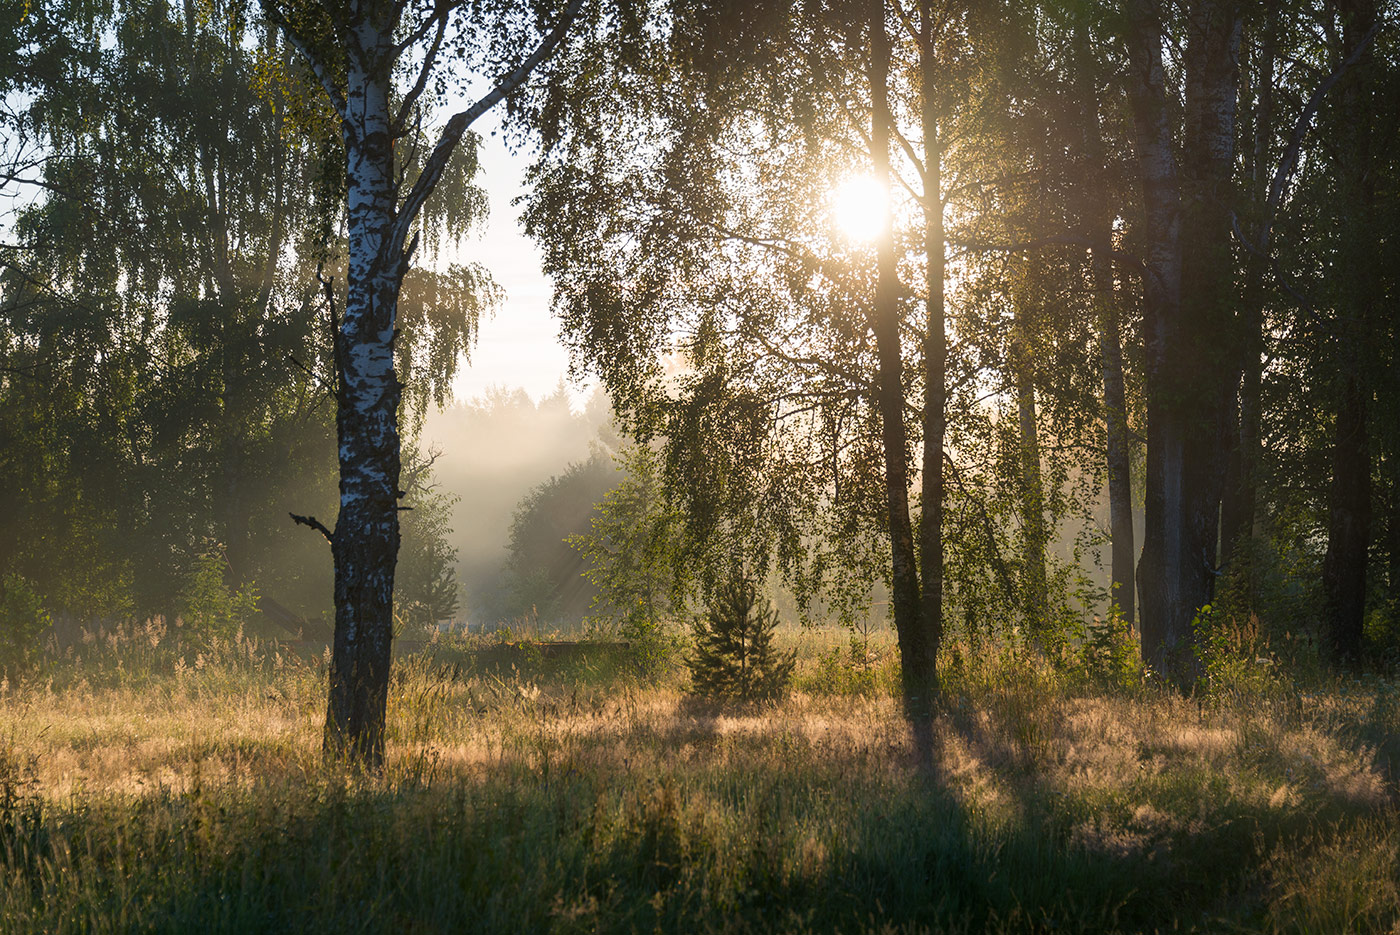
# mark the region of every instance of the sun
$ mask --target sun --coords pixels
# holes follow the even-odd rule
[[[888,193],[886,188],[870,175],[855,175],[847,178],[833,189],[830,197],[832,216],[835,227],[848,239],[859,242],[868,242],[878,237],[884,228],[888,204]]]

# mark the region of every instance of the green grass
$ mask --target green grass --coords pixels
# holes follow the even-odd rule
[[[319,764],[324,666],[233,642],[186,660],[163,634],[144,631],[90,643],[0,694],[0,931],[654,932],[1132,932],[1169,931],[1392,932],[1400,921],[1400,827],[1382,749],[1400,730],[1394,684],[1378,679],[1311,685],[1305,697],[1279,681],[1197,702],[1143,687],[1107,689],[1010,655],[950,668],[935,771],[913,769],[910,742],[890,692],[889,653],[861,659],[853,676],[829,661],[845,638],[801,637],[798,691],[780,705],[727,708],[687,698],[677,676],[640,682],[599,661],[477,672],[446,653],[401,661],[391,695],[389,761],[382,776],[364,779]]]

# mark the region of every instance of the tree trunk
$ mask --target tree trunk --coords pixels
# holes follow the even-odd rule
[[[1221,513],[1221,548],[1225,561],[1245,564],[1235,569],[1245,583],[1251,602],[1253,593],[1252,551],[1249,546],[1255,527],[1259,462],[1261,457],[1262,377],[1264,344],[1263,327],[1263,259],[1250,252],[1243,257],[1245,271],[1241,297],[1241,370],[1235,435],[1231,442]],[[1253,146],[1249,158],[1250,201],[1262,225],[1267,206],[1270,178],[1268,163],[1269,145],[1273,135],[1274,74],[1276,59],[1278,9],[1271,6],[1267,11],[1258,56],[1250,63],[1255,102],[1253,113]]]
[[[1366,396],[1360,379],[1354,374],[1346,379],[1340,407],[1336,418],[1333,454],[1333,474],[1329,499],[1328,544],[1323,566],[1325,604],[1332,644],[1339,658],[1354,663],[1359,657],[1362,645],[1370,522],[1370,464]]]
[[[878,398],[886,476],[887,514],[891,543],[892,603],[901,659],[903,699],[906,713],[916,727],[931,720],[936,684],[934,661],[927,634],[921,624],[921,601],[909,501],[908,443],[904,423],[903,363],[900,333],[899,288],[892,208],[887,205],[882,232],[877,242],[877,281],[871,324],[876,339],[878,363]],[[884,186],[890,185],[890,129],[892,120],[888,100],[889,41],[885,30],[884,0],[870,0],[871,55],[870,74],[873,107],[872,126],[872,159],[875,178]]]
[[[1235,315],[1237,303],[1231,212],[1239,77],[1238,60],[1243,21],[1237,2],[1200,2],[1189,8],[1182,185],[1182,356],[1176,363],[1177,391],[1174,401],[1187,407],[1179,413],[1185,440],[1184,484],[1188,553],[1183,557],[1189,601],[1181,612],[1191,614],[1213,600],[1219,565],[1219,519],[1241,362],[1239,333]]]
[[[1400,452],[1392,427],[1388,456],[1385,461],[1389,469],[1388,486],[1389,500],[1388,504],[1386,538],[1388,558],[1387,579],[1387,601],[1392,622],[1400,621]]]
[[[1337,261],[1341,292],[1335,331],[1335,365],[1341,390],[1334,431],[1333,472],[1329,498],[1328,544],[1323,566],[1325,609],[1333,647],[1342,661],[1357,662],[1362,648],[1370,526],[1371,468],[1367,419],[1371,392],[1367,342],[1376,297],[1381,294],[1376,275],[1381,259],[1376,249],[1375,226],[1376,182],[1372,164],[1372,109],[1370,90],[1375,57],[1369,47],[1341,82],[1339,107],[1338,185],[1341,204],[1341,240]],[[1337,0],[1333,6],[1342,22],[1343,56],[1357,48],[1376,22],[1376,0]]]
[[[1136,550],[1132,502],[1130,442],[1126,416],[1126,401],[1117,298],[1108,261],[1097,252],[1092,261],[1096,302],[1100,303],[1100,351],[1103,371],[1107,467],[1110,514],[1112,600],[1123,622],[1131,629],[1135,618],[1135,573]]]
[[[1139,574],[1144,661],[1183,688],[1196,678],[1192,621],[1198,610],[1212,599],[1216,569],[1220,495],[1223,482],[1227,414],[1238,360],[1230,300],[1232,267],[1228,190],[1232,169],[1240,15],[1234,3],[1199,1],[1188,5],[1189,42],[1186,54],[1186,112],[1183,169],[1177,170],[1161,55],[1163,30],[1156,6],[1151,0],[1136,0],[1128,7],[1129,49],[1133,76],[1130,84],[1147,221],[1144,290],[1148,442],[1145,539]]]
[[[553,29],[517,67],[498,79],[490,92],[448,119],[402,203],[394,163],[394,139],[405,136],[422,113],[414,109],[431,80],[454,5],[438,3],[417,32],[420,40],[437,24],[436,38],[422,43],[417,82],[401,97],[390,92],[414,38],[399,46],[404,3],[322,4],[315,21],[335,50],[326,57],[301,33],[281,0],[260,0],[263,13],[301,53],[340,118],[346,161],[349,256],[345,313],[335,332],[341,506],[334,533],[313,518],[293,516],[296,521],[317,528],[330,540],[335,566],[336,629],[324,739],[325,756],[376,768],[382,763],[392,632],[392,600],[396,559],[400,541],[398,514],[400,463],[398,413],[402,387],[394,371],[397,301],[418,237],[409,233],[471,123],[510,94],[554,52],[582,8],[583,0],[570,0]]]
[[[1135,573],[1136,550],[1132,507],[1131,456],[1122,355],[1119,303],[1110,253],[1112,241],[1112,208],[1108,201],[1104,145],[1098,104],[1100,97],[1094,81],[1095,67],[1091,50],[1087,17],[1081,14],[1075,29],[1076,80],[1084,111],[1085,200],[1090,205],[1084,219],[1088,240],[1093,243],[1089,271],[1098,327],[1104,400],[1106,462],[1110,516],[1111,561],[1111,601],[1121,619],[1131,628],[1135,613]]]
[[[1038,435],[1034,372],[1031,359],[1028,317],[1035,301],[1034,292],[1038,285],[1038,261],[1033,258],[1029,263],[1026,286],[1016,309],[1012,353],[1018,421],[1018,466],[1023,533],[1022,567],[1023,571],[1022,588],[1027,635],[1040,652],[1048,649],[1047,616],[1048,612],[1048,585],[1046,571],[1046,552],[1049,536],[1044,513],[1044,495]]]
[[[1177,355],[1180,308],[1180,198],[1161,51],[1162,27],[1154,2],[1137,0],[1128,6],[1128,50],[1131,63],[1129,93],[1133,109],[1145,213],[1143,297],[1147,426],[1147,447],[1144,545],[1137,576],[1141,607],[1141,643],[1144,662],[1161,675],[1172,674],[1171,662],[1190,647],[1189,619],[1182,612],[1188,598],[1183,588],[1183,439],[1166,384]]]
[[[392,597],[399,538],[398,510],[400,459],[398,416],[401,388],[393,366],[397,298],[408,258],[394,232],[397,206],[389,106],[389,76],[351,69],[346,105],[353,118],[342,126],[347,158],[348,229],[350,246],[345,313],[340,324],[336,354],[339,377],[337,417],[340,475],[340,510],[332,543],[335,571],[336,622],[324,740],[325,755],[376,768],[382,763],[392,632]]]
[[[925,171],[922,209],[925,223],[926,284],[925,321],[923,348],[924,367],[923,436],[919,546],[921,594],[920,619],[924,635],[924,656],[910,663],[918,665],[916,684],[932,702],[939,690],[937,662],[942,636],[944,550],[942,536],[944,501],[943,461],[946,431],[946,389],[947,343],[945,327],[945,234],[943,218],[941,140],[930,77],[934,57],[933,16],[928,0],[920,2],[921,116],[925,147]]]

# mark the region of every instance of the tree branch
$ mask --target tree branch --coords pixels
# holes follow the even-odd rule
[[[1296,123],[1288,145],[1271,182],[1265,206],[1265,212],[1259,235],[1254,245],[1258,249],[1251,252],[1262,253],[1267,252],[1273,224],[1285,189],[1291,180],[1301,156],[1301,145],[1324,98],[1339,81],[1346,71],[1357,63],[1384,23],[1384,18],[1378,18],[1366,35],[1359,41],[1356,48],[1317,88],[1304,107]],[[1239,237],[1239,227],[1236,223],[1236,232]]]
[[[289,515],[297,525],[304,525],[316,530],[322,534],[329,544],[335,545],[334,533],[314,517],[289,513]]]
[[[570,0],[559,22],[534,51],[521,65],[499,80],[493,89],[469,108],[454,115],[444,128],[438,142],[401,208],[395,227],[395,234],[391,242],[402,243],[427,198],[437,185],[446,169],[446,165],[467,128],[478,118],[522,84],[529,76],[557,47],[576,18],[583,5],[583,0]]]
[[[969,503],[976,504],[982,520],[987,541],[988,554],[1008,600],[1014,602],[1016,598],[1016,591],[996,541],[994,527],[981,501],[971,495],[966,486],[956,463],[946,451],[943,451],[944,462],[948,465],[961,492]]]
[[[407,119],[417,101],[425,89],[429,76],[444,37],[450,9],[447,4],[439,0],[435,7],[434,14],[407,40],[396,49],[396,56],[421,39],[430,25],[436,20],[437,28],[432,42],[426,53],[416,82],[404,98],[392,125],[392,131],[396,134],[401,133],[405,127]]]
[[[329,71],[313,52],[309,45],[277,6],[276,0],[260,0],[260,6],[269,22],[276,26],[293,46],[302,56],[322,86],[341,121],[347,120],[347,107],[343,96],[335,85]]]
[[[996,244],[951,237],[947,238],[948,244],[962,248],[966,252],[1023,252],[1046,246],[1070,246],[1093,250],[1145,272],[1148,265],[1139,257],[1108,246],[1101,241],[1066,235],[1060,235],[1004,244]]]

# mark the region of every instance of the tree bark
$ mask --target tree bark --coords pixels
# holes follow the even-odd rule
[[[1023,532],[1022,553],[1022,595],[1027,635],[1040,652],[1048,650],[1048,584],[1046,570],[1046,552],[1049,536],[1044,510],[1045,503],[1038,434],[1034,368],[1031,362],[1029,318],[1036,302],[1035,291],[1039,286],[1038,258],[1029,259],[1025,286],[1016,307],[1012,354],[1018,422],[1018,465]]]
[[[1340,386],[1340,402],[1334,426],[1333,473],[1329,496],[1328,543],[1323,566],[1325,609],[1333,647],[1341,660],[1355,664],[1362,650],[1370,527],[1372,473],[1367,422],[1371,390],[1366,342],[1378,294],[1377,270],[1380,259],[1375,246],[1376,182],[1372,164],[1371,103],[1369,94],[1375,58],[1369,45],[1340,85],[1338,179],[1341,204],[1341,238],[1337,261],[1341,293],[1335,329],[1335,365]],[[1343,55],[1362,46],[1363,38],[1370,35],[1378,14],[1376,0],[1336,0],[1333,6],[1342,23]]]
[[[1197,676],[1191,620],[1213,595],[1228,405],[1238,359],[1233,338],[1229,202],[1241,19],[1235,3],[1198,1],[1188,5],[1189,41],[1185,57],[1186,113],[1182,168],[1176,162],[1161,53],[1164,28],[1153,0],[1134,0],[1127,8],[1132,101],[1147,223],[1144,287],[1148,440],[1145,543],[1138,573],[1144,661],[1156,671],[1184,688]]]
[[[1104,404],[1106,465],[1110,514],[1111,570],[1110,599],[1120,618],[1131,628],[1134,621],[1136,588],[1134,568],[1136,553],[1132,505],[1130,438],[1127,423],[1127,408],[1123,366],[1120,312],[1111,256],[1112,234],[1112,209],[1109,203],[1105,153],[1098,102],[1100,98],[1094,81],[1095,67],[1090,46],[1087,16],[1081,15],[1075,26],[1076,85],[1084,108],[1083,135],[1087,211],[1084,219],[1088,241],[1096,245],[1091,251],[1089,271],[1099,335]]]
[[[1178,391],[1175,402],[1186,404],[1178,414],[1185,431],[1185,516],[1189,553],[1183,557],[1188,598],[1180,613],[1191,614],[1213,600],[1219,566],[1219,519],[1241,362],[1231,213],[1239,76],[1238,59],[1243,23],[1239,2],[1200,2],[1188,8],[1189,40],[1186,57],[1182,240],[1182,285],[1183,357],[1177,361]]]
[[[400,461],[398,416],[401,388],[393,366],[397,299],[409,257],[396,234],[397,197],[391,127],[389,71],[350,66],[346,97],[349,118],[342,123],[346,153],[349,251],[346,305],[339,329],[337,426],[340,474],[340,510],[332,543],[335,571],[336,622],[324,740],[325,755],[376,767],[382,762],[392,633],[392,597],[399,538],[398,512]],[[382,53],[369,35],[365,50]]]
[[[1333,648],[1340,659],[1352,663],[1358,660],[1362,647],[1370,521],[1370,463],[1366,397],[1362,381],[1353,373],[1346,379],[1336,420],[1333,453],[1333,474],[1329,499],[1328,544],[1323,565],[1325,606]]]
[[[1097,250],[1092,262],[1095,299],[1100,307],[1100,352],[1103,372],[1107,471],[1110,513],[1112,601],[1121,619],[1131,628],[1135,619],[1135,566],[1136,555],[1131,478],[1131,453],[1126,414],[1126,393],[1124,380],[1117,295],[1108,261]]]
[[[1261,455],[1262,379],[1264,343],[1263,326],[1263,259],[1250,251],[1244,256],[1245,274],[1241,294],[1241,373],[1235,436],[1231,442],[1221,513],[1221,548],[1226,561],[1246,564],[1235,570],[1241,574],[1252,599],[1252,553],[1248,545],[1254,534],[1257,504],[1258,469]],[[1250,202],[1262,225],[1266,213],[1271,175],[1268,168],[1270,142],[1273,135],[1274,72],[1276,60],[1278,9],[1271,6],[1267,11],[1258,54],[1251,64],[1255,104],[1253,112],[1253,145],[1249,160]]]
[[[1189,620],[1183,618],[1184,541],[1182,488],[1184,458],[1182,429],[1169,402],[1168,380],[1177,355],[1180,308],[1180,198],[1162,58],[1162,23],[1152,0],[1137,0],[1128,5],[1129,94],[1133,110],[1145,216],[1143,298],[1147,426],[1146,507],[1144,544],[1137,575],[1141,607],[1141,643],[1144,662],[1161,675],[1171,674],[1169,662],[1190,646]]]
[[[942,535],[944,504],[943,458],[946,436],[946,397],[947,341],[945,322],[946,249],[942,194],[942,154],[940,132],[931,78],[934,56],[933,16],[930,0],[920,0],[921,120],[925,146],[923,202],[926,275],[925,325],[923,338],[924,384],[919,545],[921,594],[920,617],[925,649],[923,657],[910,663],[920,665],[915,679],[932,703],[939,690],[937,660],[942,638],[944,555]]]
[[[1386,461],[1389,470],[1388,485],[1389,498],[1387,516],[1386,542],[1388,557],[1387,580],[1387,600],[1391,621],[1400,620],[1400,449],[1392,430]]]
[[[920,588],[909,501],[908,441],[904,423],[903,363],[900,332],[899,287],[892,207],[887,203],[884,223],[877,244],[877,283],[870,324],[877,344],[878,373],[877,402],[881,423],[888,522],[891,545],[892,602],[901,660],[903,702],[907,715],[917,728],[932,718],[936,679],[934,659],[921,618]],[[870,77],[872,104],[872,160],[875,179],[888,188],[891,179],[890,144],[892,118],[888,100],[889,42],[886,30],[884,0],[869,0],[871,44]]]

